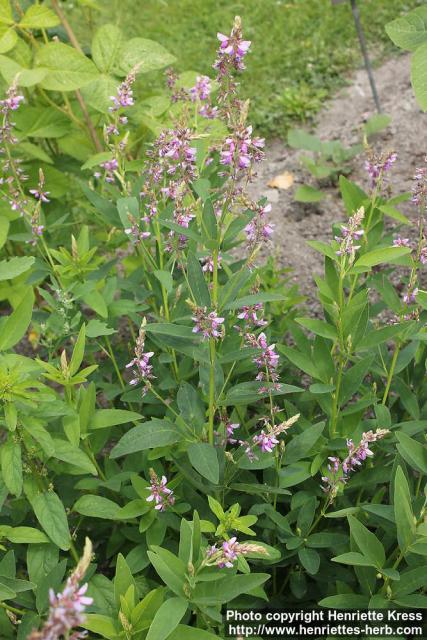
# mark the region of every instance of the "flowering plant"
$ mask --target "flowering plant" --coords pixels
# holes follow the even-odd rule
[[[219,34],[213,79],[196,75],[190,85],[170,71],[166,74],[172,107],[165,128],[152,140],[142,163],[129,152],[128,113],[138,105],[136,81],[140,61],[136,60],[112,95],[104,124],[105,150],[90,159],[90,175],[84,187],[88,225],[81,225],[80,211],[72,211],[72,234],[39,221],[51,188],[43,171],[29,210],[21,173],[12,172],[9,189],[18,189],[19,213],[11,228],[39,224],[30,244],[18,232],[5,247],[11,259],[1,262],[5,281],[13,281],[12,310],[2,321],[0,338],[1,470],[0,626],[4,638],[80,638],[86,629],[94,638],[181,639],[206,640],[223,637],[222,606],[256,607],[281,606],[368,607],[425,606],[425,497],[426,453],[422,435],[425,425],[425,312],[427,301],[420,276],[425,260],[426,171],[422,166],[416,174],[412,203],[418,214],[416,240],[385,224],[385,216],[402,226],[411,222],[397,206],[408,197],[389,198],[387,180],[392,174],[395,155],[369,156],[366,167],[371,180],[368,193],[342,176],[339,183],[348,220],[334,226],[330,243],[310,242],[325,258],[325,275],[316,279],[323,319],[300,316],[298,291],[262,260],[275,234],[268,202],[251,200],[247,187],[263,157],[264,141],[255,135],[249,123],[249,105],[239,99],[238,83],[252,45],[244,38],[239,17],[229,35]],[[10,113],[23,103],[15,83],[4,101],[3,145],[8,150],[14,127]],[[94,555],[88,544],[79,563],[86,535],[92,540]],[[62,586],[67,570],[77,565]]]

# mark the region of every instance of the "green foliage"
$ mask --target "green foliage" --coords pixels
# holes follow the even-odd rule
[[[427,453],[424,432],[427,418],[426,351],[427,293],[417,286],[427,242],[421,232],[416,245],[393,243],[393,234],[411,222],[398,208],[409,194],[391,197],[381,169],[375,187],[366,192],[345,176],[348,159],[359,152],[294,129],[289,135],[289,143],[314,155],[303,161],[317,181],[331,179],[340,186],[343,222],[332,225],[329,242],[309,242],[324,258],[324,274],[315,278],[320,311],[313,317],[288,275],[271,257],[257,267],[262,238],[269,235],[265,198],[255,203],[244,190],[246,163],[253,165],[262,145],[247,127],[244,103],[226,103],[229,117],[202,118],[200,99],[192,100],[195,72],[176,78],[177,99],[165,92],[141,100],[147,89],[139,74],[155,72],[174,61],[162,44],[125,32],[116,22],[96,29],[89,48],[72,46],[65,37],[58,15],[46,6],[33,3],[18,17],[6,0],[0,2],[0,71],[7,84],[15,78],[27,101],[12,112],[17,142],[3,139],[4,156],[13,168],[24,166],[29,186],[11,176],[16,193],[3,184],[0,205],[0,433],[0,596],[7,637],[13,637],[15,616],[20,621],[18,640],[41,627],[49,614],[49,590],[59,593],[70,575],[88,586],[89,604],[83,624],[93,638],[148,640],[206,640],[223,637],[223,606],[263,609],[270,601],[300,609],[318,605],[328,607],[425,606]],[[136,101],[107,110],[123,79]],[[309,203],[323,196],[319,189],[303,184],[296,199]],[[245,142],[240,158],[227,162],[228,137]],[[389,123],[383,115],[365,124],[363,134],[367,139]],[[212,82],[211,107],[225,98],[220,80]],[[289,91],[286,98],[301,113],[307,111]],[[146,152],[147,143],[162,128],[167,132]],[[85,537],[92,539],[94,555],[87,551]]]

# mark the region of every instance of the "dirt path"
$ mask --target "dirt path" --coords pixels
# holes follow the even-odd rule
[[[331,223],[346,218],[337,188],[327,188],[327,198],[315,205],[302,205],[293,201],[292,194],[295,186],[288,190],[270,189],[267,184],[271,178],[286,171],[293,174],[296,185],[306,181],[314,184],[313,180],[301,165],[298,158],[301,153],[288,147],[281,142],[271,142],[267,150],[266,159],[251,187],[252,197],[266,196],[273,206],[271,215],[276,226],[274,240],[275,251],[281,265],[293,267],[293,279],[299,283],[302,293],[313,299],[313,275],[322,273],[324,259],[306,244],[307,240],[314,239],[329,241],[331,237]],[[415,167],[421,165],[427,152],[427,115],[422,113],[415,102],[410,83],[410,56],[401,56],[388,61],[375,71],[375,75],[383,111],[392,117],[390,126],[373,140],[376,151],[395,150],[399,155],[391,176],[393,195],[410,190],[412,177]],[[361,142],[361,126],[375,111],[366,74],[362,68],[353,76],[351,84],[339,92],[336,97],[325,105],[325,109],[319,115],[314,132],[324,141],[338,139],[347,145]],[[349,178],[368,188],[369,181],[363,166],[364,160],[362,155],[355,158],[352,163],[353,168]],[[406,206],[406,214],[411,215],[411,206]]]

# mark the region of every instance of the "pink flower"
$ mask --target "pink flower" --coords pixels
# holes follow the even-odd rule
[[[165,511],[167,507],[173,506],[175,499],[173,495],[173,491],[167,487],[167,480],[166,476],[162,476],[160,480],[153,470],[150,470],[150,474],[151,478],[150,483],[150,496],[147,497],[146,501],[155,503],[155,509],[159,511]]]
[[[279,440],[275,437],[273,433],[266,433],[263,429],[260,434],[253,436],[253,442],[260,447],[262,452],[266,452],[271,453],[276,445],[279,443]]]
[[[219,317],[216,311],[209,312],[208,314],[206,308],[201,308],[197,307],[193,310],[195,314],[192,319],[196,323],[193,329],[193,333],[202,333],[203,337],[207,339],[211,338],[218,339],[224,337],[224,331],[223,324],[225,319],[223,317]]]

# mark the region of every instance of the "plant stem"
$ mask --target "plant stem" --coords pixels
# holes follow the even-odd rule
[[[105,336],[105,341],[106,343],[109,356],[112,362],[119,381],[120,385],[123,391],[126,388],[119,368],[113,351],[112,348],[110,340],[108,336]]]
[[[384,393],[382,401],[382,405],[386,404],[390,389],[398,356],[400,351],[400,346],[401,345],[397,344],[394,352],[387,379],[386,387]]]
[[[210,361],[209,384],[209,443],[212,444],[214,443],[214,427],[215,405],[215,364],[216,358],[215,339],[211,337],[209,342],[210,352]]]

